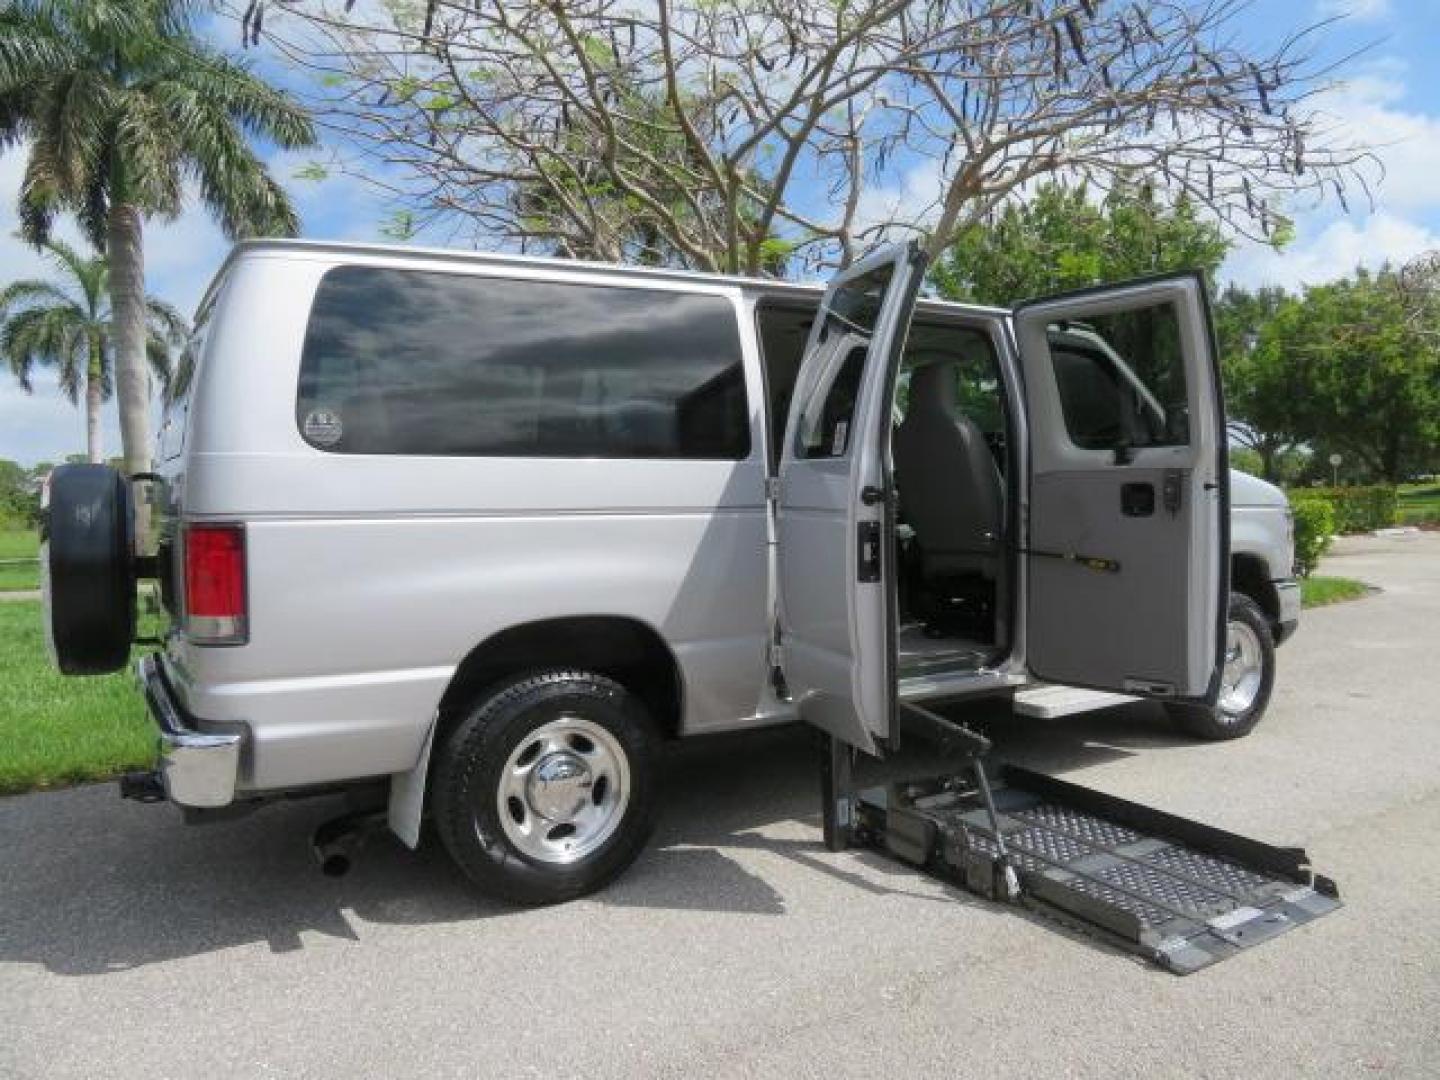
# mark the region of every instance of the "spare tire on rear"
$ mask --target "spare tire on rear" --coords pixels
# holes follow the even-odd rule
[[[64,675],[88,675],[112,672],[125,667],[136,628],[136,591],[133,507],[129,483],[114,468],[93,464],[61,465],[51,473],[42,525],[41,570],[47,641],[53,660]]]

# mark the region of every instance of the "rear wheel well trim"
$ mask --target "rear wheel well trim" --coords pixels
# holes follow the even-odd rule
[[[631,615],[587,614],[554,617],[519,623],[494,633],[473,647],[457,666],[437,706],[437,719],[452,716],[484,689],[528,672],[561,667],[596,671],[618,681],[647,704],[658,727],[669,738],[679,737],[683,728],[684,682],[678,659],[662,635],[648,623]],[[647,667],[664,679],[660,686],[635,685]]]
[[[449,735],[464,714],[465,707],[490,688],[542,670],[561,668],[591,670],[620,682],[646,705],[665,739],[678,739],[683,733],[685,690],[683,672],[672,648],[652,625],[631,615],[587,614],[553,617],[520,623],[495,632],[471,648],[458,664],[437,705],[417,763],[411,770],[393,775],[388,816],[391,829],[411,848],[418,844],[421,819],[428,804],[429,776],[438,743]]]

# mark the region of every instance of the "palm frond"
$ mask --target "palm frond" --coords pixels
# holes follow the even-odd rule
[[[0,95],[8,95],[51,77],[82,68],[84,59],[62,23],[47,12],[26,11],[39,5],[16,2],[9,4],[0,17]]]
[[[171,348],[182,348],[191,334],[188,320],[173,306],[167,302],[155,297],[147,297],[147,313],[153,334],[169,344]]]
[[[99,301],[103,291],[106,270],[103,256],[84,256],[67,243],[57,238],[51,238],[43,246],[45,252],[63,275],[74,281],[85,300],[85,307],[89,309],[88,314],[92,318],[99,310]]]
[[[13,282],[0,291],[0,319],[4,319],[17,312],[30,308],[45,306],[70,306],[80,312],[79,305],[57,285],[51,282],[31,279]]]
[[[107,76],[86,69],[58,76],[43,91],[48,107],[43,127],[37,129],[36,138],[49,141],[54,159],[65,166],[65,190],[71,197],[83,190],[91,177],[105,169],[105,137],[112,120],[116,97],[115,88]]]
[[[162,338],[152,334],[146,341],[146,357],[152,373],[164,392],[168,393],[172,377],[172,353],[170,345]]]
[[[293,235],[299,228],[298,214],[283,189],[271,178],[263,162],[248,145],[236,124],[213,102],[194,92],[183,94],[184,107],[176,112],[183,126],[183,140],[189,152],[188,166],[199,184],[201,197],[220,223],[228,238],[238,239],[260,235]]]
[[[23,389],[31,391],[30,372],[37,366],[55,367],[58,373],[61,387],[73,400],[83,380],[83,372],[76,370],[76,339],[87,334],[87,325],[83,319],[76,319],[74,307],[30,308],[11,317],[0,331],[0,348]]]
[[[113,153],[124,164],[120,170],[122,190],[110,190],[111,200],[130,202],[143,207],[149,212],[172,218],[183,208],[182,167],[184,152],[175,117],[168,114],[150,94],[131,87],[117,110],[117,121],[113,134]]]
[[[288,95],[256,77],[247,63],[233,61],[197,42],[194,51],[176,56],[163,85],[156,88],[178,105],[197,95],[218,107],[248,135],[267,140],[283,148],[292,149],[313,146],[317,139],[310,113]]]

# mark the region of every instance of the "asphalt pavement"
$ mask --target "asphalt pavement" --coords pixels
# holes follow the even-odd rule
[[[1298,636],[1283,648],[1271,712],[1251,738],[1219,746],[1176,738],[1153,705],[1132,705],[1081,718],[1039,722],[986,713],[1001,754],[1073,780],[1277,843],[1302,844],[1342,888],[1343,911],[1185,979],[1021,913],[981,901],[870,853],[827,853],[820,844],[814,759],[804,732],[785,730],[692,743],[673,756],[665,815],[653,846],[618,884],[588,900],[542,910],[513,910],[474,896],[434,847],[417,854],[378,840],[346,879],[322,878],[307,851],[308,832],[337,809],[329,799],[279,805],[231,823],[185,829],[174,809],[121,803],[110,785],[0,800],[0,1075],[20,1077],[313,1077],[952,1076],[1440,1076],[1440,534],[1344,541],[1323,568],[1381,586],[1372,598],[1306,613]]]

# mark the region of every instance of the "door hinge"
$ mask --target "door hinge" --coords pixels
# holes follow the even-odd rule
[[[882,577],[882,531],[880,522],[858,522],[857,529],[857,580],[862,583],[870,583],[879,582]]]

